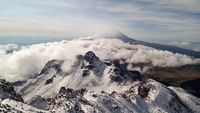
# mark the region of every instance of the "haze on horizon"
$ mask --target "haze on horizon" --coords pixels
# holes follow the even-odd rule
[[[106,29],[115,28],[132,38],[139,39],[171,40],[178,41],[191,41],[195,42],[200,41],[200,6],[199,8],[200,0],[175,0],[177,1],[169,0],[124,0],[103,0],[99,1],[95,0],[34,0],[0,0],[0,36],[28,36],[32,37],[34,36],[57,37],[79,37],[91,35]]]

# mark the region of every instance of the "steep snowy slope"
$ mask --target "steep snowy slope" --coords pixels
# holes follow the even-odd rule
[[[188,105],[194,112],[198,113],[200,110],[200,98],[198,98],[190,94],[186,91],[183,89],[178,87],[174,87],[170,86],[169,88],[173,90],[179,97],[182,101]]]

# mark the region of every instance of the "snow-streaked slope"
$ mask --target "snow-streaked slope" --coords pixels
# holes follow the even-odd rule
[[[75,62],[73,66],[74,67],[74,71],[70,73],[62,71],[61,67],[62,67],[65,61],[53,60],[47,63],[47,64],[42,71],[38,77],[32,80],[29,80],[29,83],[23,88],[20,91],[22,94],[25,101],[29,101],[33,96],[39,95],[43,97],[51,97],[57,93],[62,86],[75,89],[84,88],[95,90],[101,92],[99,91],[105,90],[109,92],[115,91],[113,90],[115,89],[111,90],[111,88],[117,87],[118,82],[122,82],[122,81],[126,82],[127,80],[136,79],[134,80],[140,79],[140,75],[136,75],[140,72],[132,71],[128,71],[116,66],[119,63],[115,63],[118,61],[112,62],[107,62],[107,66],[104,62],[100,61],[98,57],[92,52],[87,52],[83,59],[82,55],[77,56],[77,60]],[[124,91],[123,86],[120,90]],[[92,53],[92,56],[90,56],[90,53]],[[112,82],[112,81],[116,81],[117,82]]]
[[[174,87],[170,86],[169,88],[173,90],[185,104],[187,104],[195,113],[199,113],[200,111],[200,98],[198,98],[192,95],[183,89],[179,87]]]
[[[137,81],[130,84],[128,83],[125,85],[131,85],[131,88],[123,92],[119,93],[116,91],[111,92],[113,93],[108,93],[104,91],[98,92],[97,92],[90,90],[84,89],[74,90],[69,88],[65,89],[66,88],[61,88],[58,94],[49,100],[49,109],[47,110],[59,112],[57,111],[70,112],[82,112],[91,113],[95,112],[106,113],[140,113],[144,112],[145,113],[161,113],[159,112],[168,113],[191,113],[192,111],[187,105],[183,103],[175,93],[159,83],[149,79],[149,80],[146,81],[141,83],[142,82]],[[140,88],[149,90],[145,96],[143,95],[141,90],[139,91]]]
[[[47,105],[45,105],[49,107],[45,110],[41,110],[32,106],[19,102],[9,99],[5,99],[1,104],[0,110],[7,112],[27,112],[34,113],[43,112],[47,113],[50,112],[54,112],[58,113],[60,112],[67,113],[65,112],[91,113],[95,112],[100,113],[153,113],[191,113],[194,111],[180,100],[178,96],[171,90],[159,83],[150,79],[142,82],[140,81],[136,81],[131,83],[126,83],[126,85],[132,85],[129,89],[123,92],[119,93],[116,91],[111,92],[113,93],[108,93],[104,91],[99,92],[91,91],[93,90],[81,89],[77,90],[61,88],[58,93],[53,97],[46,100],[44,99],[38,99],[42,101],[48,101]],[[144,95],[141,91],[141,89],[148,89],[147,95]],[[195,109],[197,113],[199,112],[198,109]],[[34,103],[37,104],[39,103]]]
[[[151,79],[143,80],[139,72],[135,71],[129,71],[122,67],[119,63],[119,61],[108,61],[102,62],[92,51],[88,51],[84,56],[80,55],[77,56],[77,60],[72,65],[73,69],[70,73],[63,71],[63,67],[65,60],[53,60],[48,62],[38,77],[30,81],[25,87],[21,89],[21,94],[26,102],[33,103],[32,105],[36,107],[37,101],[42,101],[43,105],[41,106],[47,106],[42,108],[43,110],[61,112],[68,112],[72,111],[92,113],[92,112],[121,113],[133,113],[142,113],[140,112],[149,113],[157,113],[161,112],[165,113],[189,113],[194,111],[187,104],[183,102],[175,92],[164,85]],[[38,96],[37,95],[41,96],[39,99],[34,97]]]
[[[41,112],[45,112],[47,111],[40,110],[34,107],[24,103],[9,99],[6,99],[2,101],[1,104],[4,105],[8,105],[6,106],[10,109],[5,110],[5,112],[13,112],[20,113],[18,112],[25,113],[36,113]]]

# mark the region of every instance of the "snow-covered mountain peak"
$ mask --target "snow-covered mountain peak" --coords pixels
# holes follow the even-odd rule
[[[94,52],[90,51],[89,51],[84,55],[79,55],[78,54],[76,63],[70,67],[70,65],[66,67],[64,66],[66,61],[68,60],[61,60],[55,59],[48,62],[47,63],[42,70],[38,77],[37,77],[31,81],[30,82],[27,86],[23,88],[20,92],[24,95],[25,101],[28,101],[36,95],[40,95],[43,97],[51,97],[56,93],[57,93],[60,88],[60,87],[64,86],[67,88],[78,89],[82,88],[86,88],[90,90],[94,90],[98,92],[102,91],[102,90],[110,92],[115,91],[109,86],[114,84],[115,85],[120,83],[124,83],[128,81],[133,81],[140,80],[141,76],[139,72],[135,71],[129,71],[125,68],[120,67],[120,64],[116,61],[102,61],[96,56]],[[69,72],[64,72],[65,68],[73,68],[73,71]],[[118,91],[122,90],[125,91],[122,89],[118,90]]]
[[[67,59],[63,60],[55,59],[47,62],[39,75],[35,78],[28,80],[26,84],[20,89],[18,90],[24,99],[25,103],[19,102],[9,99],[1,98],[4,99],[0,104],[0,112],[2,110],[6,112],[11,111],[16,112],[20,111],[25,112],[66,112],[91,113],[95,112],[102,113],[148,113],[167,113],[165,112],[174,113],[188,113],[199,112],[197,105],[199,105],[198,101],[192,101],[193,97],[189,102],[177,95],[180,93],[175,92],[164,85],[151,79],[146,79],[142,77],[138,71],[132,71],[128,70],[124,65],[120,64],[118,59],[112,61],[110,60],[103,61],[91,51],[87,51],[84,55],[77,55],[75,63],[66,66]],[[5,91],[14,89],[5,81],[0,79],[0,91],[3,87]],[[65,67],[66,68],[70,69],[73,71],[66,71]],[[195,104],[190,105],[190,103],[195,102]]]
[[[130,38],[121,32],[115,29],[110,29],[112,30],[108,30],[106,31],[100,32],[94,35],[89,37],[89,38],[93,38],[97,39],[99,38],[114,39],[119,39],[123,41],[127,41],[131,39],[132,38]]]

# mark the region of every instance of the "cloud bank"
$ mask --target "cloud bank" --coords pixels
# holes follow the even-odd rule
[[[166,44],[170,45],[177,46],[182,48],[189,49],[191,50],[200,52],[200,42],[196,42],[182,41],[172,41],[174,42],[169,42]]]
[[[174,54],[168,51],[163,51],[140,45],[130,45],[129,43],[125,43],[119,40],[115,39],[103,39],[87,40],[83,39],[78,39],[70,41],[66,41],[46,43],[27,46],[22,47],[18,50],[8,54],[6,53],[1,53],[0,57],[0,61],[2,65],[0,65],[0,78],[3,78],[9,81],[13,81],[24,80],[28,78],[32,77],[38,74],[49,60],[56,59],[63,59],[68,61],[64,63],[62,68],[66,71],[70,71],[74,70],[73,65],[76,59],[76,55],[84,55],[88,51],[93,51],[101,60],[112,59],[110,60],[119,59],[125,59],[125,62],[129,63],[150,63],[154,66],[166,67],[167,66],[179,66],[189,64],[193,64],[200,63],[200,59],[195,59],[189,56],[178,54]]]

